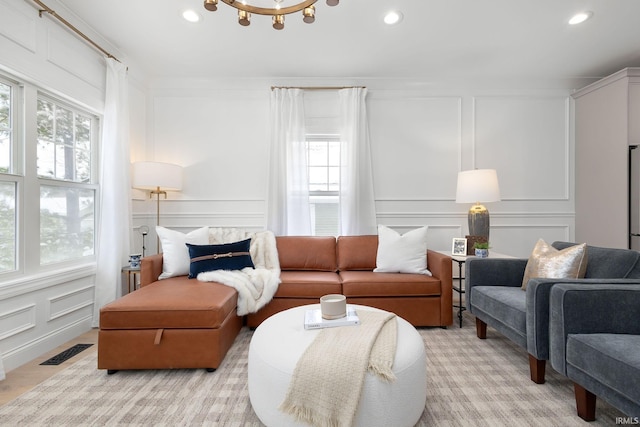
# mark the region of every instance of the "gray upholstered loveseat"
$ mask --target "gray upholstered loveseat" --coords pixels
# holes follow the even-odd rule
[[[588,260],[585,279],[549,279],[533,278],[529,280],[525,292],[521,287],[528,259],[512,258],[487,258],[483,259],[471,258],[466,262],[466,306],[470,313],[476,316],[477,337],[485,339],[487,324],[529,352],[530,375],[533,382],[544,383],[546,362],[549,358],[549,297],[552,286],[557,283],[567,282],[588,284],[611,283],[640,284],[640,252],[628,250],[587,246],[587,254]],[[566,242],[553,242],[555,249],[563,249],[575,244]]]
[[[634,419],[636,424],[640,418],[640,285],[598,285],[586,286],[574,284],[559,284],[552,288],[550,295],[550,361],[554,369],[571,379],[574,383],[577,414],[587,422],[595,419],[596,395]]]

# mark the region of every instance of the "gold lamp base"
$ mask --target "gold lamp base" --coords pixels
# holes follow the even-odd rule
[[[486,237],[487,241],[489,241],[490,219],[489,212],[487,208],[478,202],[471,207],[468,213],[468,220],[469,234],[475,236],[481,236]]]
[[[152,198],[155,194],[157,197],[156,208],[157,221],[156,223],[158,227],[160,224],[160,196],[163,195],[166,200],[167,196],[167,192],[160,189],[162,188],[158,187],[154,190],[150,191],[150,198]],[[160,240],[158,236],[157,239],[157,253],[160,253]]]

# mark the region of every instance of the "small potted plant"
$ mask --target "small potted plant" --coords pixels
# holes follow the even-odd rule
[[[477,242],[475,243],[474,244],[475,256],[477,257],[484,258],[488,257],[489,253],[489,243],[487,242]]]

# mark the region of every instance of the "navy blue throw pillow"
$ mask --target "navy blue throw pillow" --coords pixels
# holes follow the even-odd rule
[[[189,278],[196,278],[199,273],[204,272],[218,270],[240,270],[247,267],[255,268],[249,252],[251,239],[247,239],[242,241],[227,244],[213,245],[198,245],[186,244],[189,250],[190,264]]]

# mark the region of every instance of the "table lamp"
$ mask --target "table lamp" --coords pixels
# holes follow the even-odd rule
[[[458,172],[456,199],[456,203],[474,203],[468,213],[468,218],[469,234],[473,236],[484,236],[489,242],[490,218],[488,209],[480,203],[496,202],[500,200],[500,192],[496,170],[492,169],[476,169]]]

